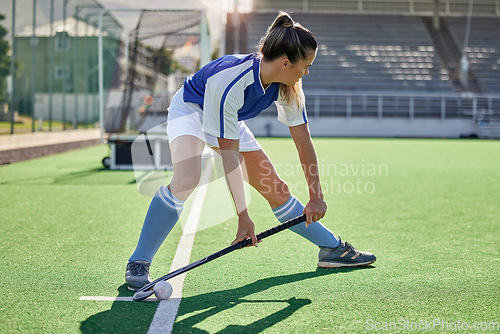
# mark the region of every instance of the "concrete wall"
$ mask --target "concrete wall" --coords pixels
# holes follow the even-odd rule
[[[346,137],[413,137],[436,138],[458,138],[462,136],[478,135],[478,129],[475,123],[471,120],[451,119],[443,121],[439,119],[417,119],[411,120],[407,119],[387,118],[383,119],[373,118],[352,118],[349,120],[345,118],[318,117],[320,118],[309,118],[309,125],[313,136]],[[246,122],[256,136],[289,136],[289,132],[288,127],[279,122],[274,117],[260,116]]]

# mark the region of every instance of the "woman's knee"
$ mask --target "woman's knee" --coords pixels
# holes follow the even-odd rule
[[[175,170],[174,168],[174,173],[169,185],[169,188],[173,195],[182,200],[186,200],[192,193],[198,184],[200,179],[200,172],[194,171],[186,172],[186,170]]]
[[[191,175],[183,176],[181,179],[179,183],[186,191],[192,189],[190,190],[194,190],[198,184],[200,179],[200,175],[198,174],[189,174]]]

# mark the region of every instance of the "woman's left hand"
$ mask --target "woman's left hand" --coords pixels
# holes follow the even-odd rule
[[[324,217],[326,213],[327,209],[327,207],[326,202],[322,199],[324,198],[317,198],[315,199],[310,199],[303,211],[306,215],[306,226],[307,226],[313,222],[317,221]]]

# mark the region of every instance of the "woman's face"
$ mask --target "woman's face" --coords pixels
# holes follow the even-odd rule
[[[284,62],[283,69],[284,73],[283,74],[283,83],[289,86],[294,86],[296,82],[300,80],[304,75],[309,75],[309,68],[312,64],[316,58],[317,50],[313,51],[315,52],[310,52],[305,59],[302,59],[295,63],[291,63],[288,59]]]

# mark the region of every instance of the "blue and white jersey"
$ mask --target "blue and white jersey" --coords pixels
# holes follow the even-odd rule
[[[185,79],[184,86],[184,92],[183,96],[184,102],[196,103],[203,110],[203,117],[202,128],[204,132],[220,138],[239,139],[239,130],[238,121],[249,119],[254,117],[275,102],[278,110],[278,120],[289,126],[296,126],[307,122],[306,110],[298,110],[297,106],[289,105],[279,97],[279,83],[271,83],[265,90],[260,79],[260,65],[261,61],[255,53],[247,55],[226,55],[209,63],[192,76]]]

